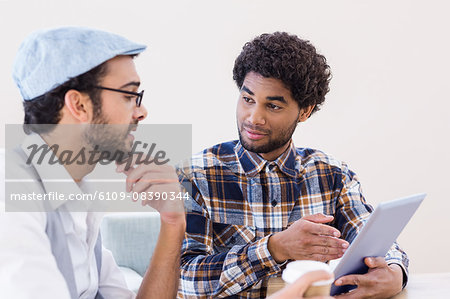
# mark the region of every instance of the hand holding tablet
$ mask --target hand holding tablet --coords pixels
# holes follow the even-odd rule
[[[340,285],[333,284],[331,290],[331,295],[335,295],[347,292],[357,287],[362,276],[349,275],[352,274],[364,274],[368,272],[379,271],[390,271],[384,277],[390,277],[391,271],[402,271],[399,265],[388,266],[384,260],[384,257],[387,252],[426,196],[426,194],[418,194],[407,197],[387,202],[380,203],[376,210],[372,214],[367,222],[348,249],[335,269],[334,272],[337,284],[341,277],[344,284]],[[376,257],[372,259],[364,259],[367,257]]]

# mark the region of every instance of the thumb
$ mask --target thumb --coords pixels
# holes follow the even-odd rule
[[[124,160],[120,162],[116,162],[116,172],[122,172],[126,175],[127,175],[133,170],[135,166],[139,161],[141,157],[137,154],[135,154],[133,155],[128,157]]]
[[[314,282],[322,280],[328,280],[333,278],[332,274],[326,271],[321,270],[317,271],[310,272],[302,276],[293,283],[285,287],[285,288],[271,296],[270,299],[303,298],[303,295],[310,285]]]
[[[333,216],[329,215],[325,215],[321,213],[317,213],[319,214],[308,215],[301,218],[301,219],[310,221],[316,223],[326,223],[331,222],[334,218]]]
[[[370,268],[378,268],[387,267],[387,263],[384,257],[366,257],[364,261],[366,265]]]

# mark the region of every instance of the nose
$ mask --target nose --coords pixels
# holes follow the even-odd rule
[[[141,104],[139,107],[135,107],[134,113],[133,114],[133,118],[139,121],[141,121],[147,117],[148,112],[144,105]]]
[[[264,109],[261,107],[256,106],[248,112],[250,112],[248,119],[249,122],[254,125],[264,125],[266,121],[265,120],[265,116]]]

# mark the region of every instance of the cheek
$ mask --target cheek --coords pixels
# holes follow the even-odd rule
[[[130,105],[126,105],[126,103],[119,103],[113,106],[109,106],[107,109],[103,109],[103,115],[106,116],[110,123],[118,124],[129,123],[132,116],[133,111],[130,107]]]
[[[292,125],[292,117],[288,116],[290,115],[285,115],[279,114],[281,115],[273,115],[272,117],[268,117],[267,120],[268,125],[274,130],[278,130],[277,131],[286,129]]]

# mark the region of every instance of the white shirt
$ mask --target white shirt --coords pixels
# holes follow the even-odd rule
[[[20,298],[70,299],[69,292],[64,278],[58,268],[51,250],[51,246],[45,231],[47,221],[45,212],[5,212],[5,161],[4,152],[0,152],[0,298]],[[112,298],[135,298],[135,294],[127,288],[123,275],[114,260],[110,251],[104,248],[102,250],[102,264],[99,282],[94,252],[94,247],[99,231],[102,214],[93,212],[68,212],[61,215],[71,257],[79,299],[95,298],[98,289],[105,299]],[[51,171],[53,176],[57,173],[58,177],[65,179],[71,178],[63,166],[56,164],[49,169],[47,165],[34,165],[40,177],[45,178],[47,172]],[[23,187],[26,192],[41,192],[43,184],[48,193],[56,186],[49,184],[36,182],[26,182]],[[64,184],[66,192],[81,193],[86,186],[81,185],[82,189],[74,181]],[[51,202],[52,206],[61,210],[70,210],[70,203]],[[33,142],[44,141],[37,135],[33,135]],[[20,169],[23,173],[25,179],[26,170]]]

